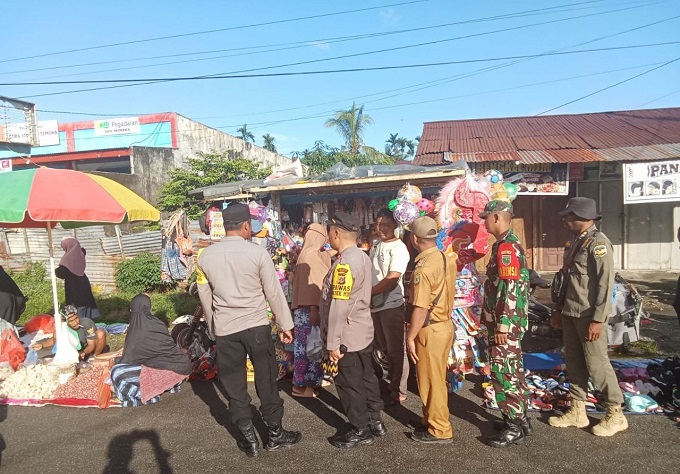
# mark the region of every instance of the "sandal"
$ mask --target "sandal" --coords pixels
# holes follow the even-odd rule
[[[315,398],[318,396],[318,392],[311,387],[305,387],[303,392],[296,392],[294,388],[291,392],[292,397],[293,396],[303,398]]]

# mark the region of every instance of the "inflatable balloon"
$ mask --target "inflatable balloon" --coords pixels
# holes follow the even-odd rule
[[[402,199],[395,207],[394,212],[394,217],[397,222],[404,225],[410,225],[414,220],[420,216],[420,211],[415,203],[406,199]]]
[[[426,212],[422,210],[419,213],[420,216],[423,217],[421,216],[426,216]]]
[[[491,199],[497,201],[504,201],[509,203],[512,201],[511,200],[506,190],[498,192],[492,195]]]
[[[399,202],[399,199],[392,199],[394,200],[390,200],[388,204],[388,209],[393,212],[395,209],[395,208]]]
[[[503,174],[496,170],[488,170],[488,171],[484,173],[484,176],[488,178],[488,179],[492,184],[496,184],[497,183],[502,184],[503,182]]]
[[[416,203],[422,199],[422,193],[419,187],[417,186],[406,183],[399,191],[397,197],[400,199],[405,199],[414,203]]]
[[[432,214],[435,210],[435,203],[429,199],[425,199],[423,198],[417,202],[417,205],[420,210],[425,212],[425,215]]]
[[[510,200],[512,201],[517,197],[518,189],[516,185],[512,183],[504,183],[504,185],[503,185]]]

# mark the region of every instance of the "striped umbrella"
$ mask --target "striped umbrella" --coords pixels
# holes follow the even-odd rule
[[[52,282],[55,315],[59,315],[52,239],[52,229],[58,222],[65,228],[73,228],[91,225],[106,224],[118,224],[126,222],[143,220],[154,221],[160,220],[160,212],[135,193],[119,183],[100,176],[76,171],[41,167],[39,168],[0,173],[0,227],[47,228],[50,257],[50,271]],[[58,350],[55,360],[60,359]]]

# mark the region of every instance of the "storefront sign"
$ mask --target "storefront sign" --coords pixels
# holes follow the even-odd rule
[[[567,195],[569,191],[569,165],[564,163],[518,164],[514,162],[489,162],[487,163],[469,163],[469,167],[475,175],[480,176],[490,170],[496,170],[502,173],[505,182],[512,183],[518,187],[518,194],[525,195]]]
[[[38,146],[44,146],[59,145],[60,141],[57,120],[48,120],[46,121],[40,121],[37,123],[37,127],[39,138],[39,142]],[[16,123],[14,124],[9,124],[5,129],[5,140],[12,143],[29,143],[29,137],[28,128],[26,123]]]
[[[0,161],[0,173],[9,172],[13,171],[12,170],[12,160],[10,159],[3,159],[1,160]]]
[[[652,162],[632,163],[624,165],[624,203],[628,204],[646,202],[657,202],[680,201],[680,160],[670,160],[659,162]]]
[[[94,121],[95,136],[110,135],[140,133],[140,123],[138,117],[132,117],[128,118],[117,118],[104,120]]]

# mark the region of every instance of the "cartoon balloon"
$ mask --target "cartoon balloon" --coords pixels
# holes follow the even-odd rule
[[[420,211],[415,203],[405,199],[399,201],[394,210],[394,217],[397,222],[404,225],[410,225],[414,220],[420,216]]]
[[[495,193],[494,193],[491,198],[492,200],[497,201],[502,201],[510,203],[512,201],[511,200],[507,192],[508,191],[500,191]]]
[[[407,183],[399,190],[397,198],[402,199],[406,199],[416,204],[422,197],[422,192],[418,186],[412,185]]]
[[[393,212],[395,209],[395,208],[399,202],[399,199],[392,199],[394,200],[390,200],[388,204],[388,209]]]
[[[504,185],[503,185],[510,200],[512,201],[517,197],[518,189],[516,185],[512,183],[504,183]]]
[[[417,202],[417,205],[420,210],[425,212],[425,215],[432,214],[435,210],[435,203],[429,199],[425,199],[423,198]]]

